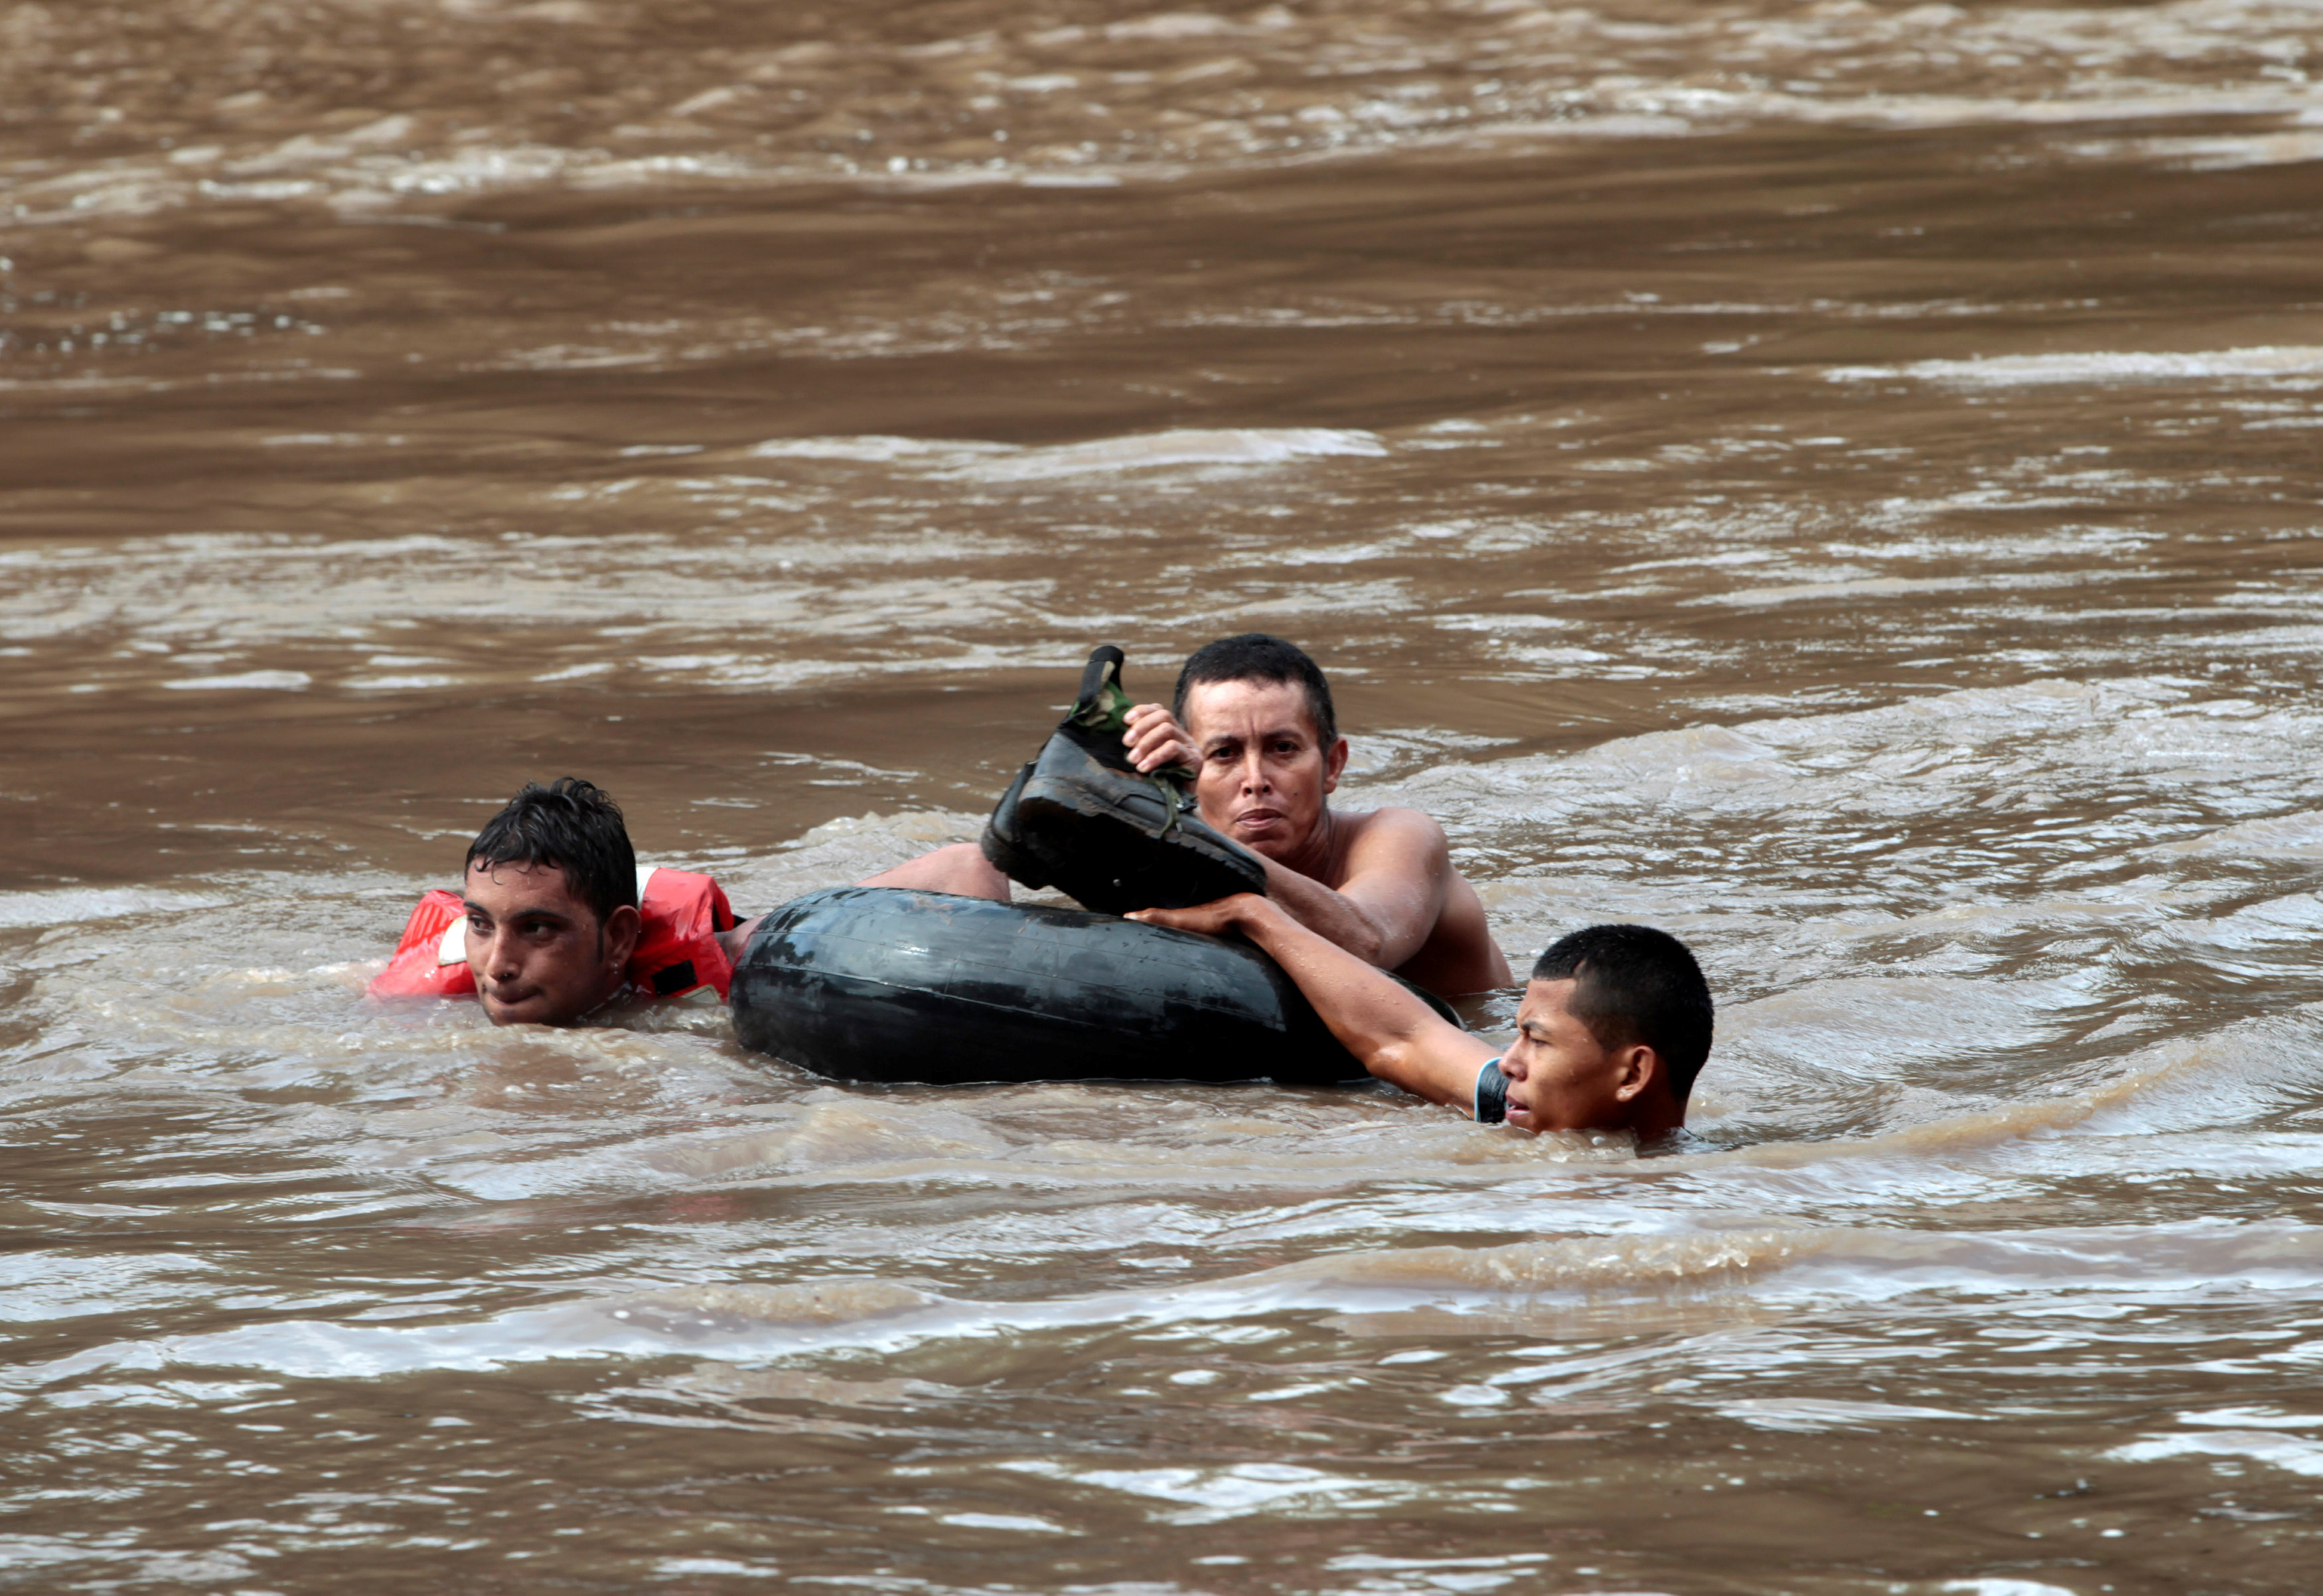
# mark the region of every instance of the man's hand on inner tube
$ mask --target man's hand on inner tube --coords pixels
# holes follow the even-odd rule
[[[1379,969],[1297,922],[1272,900],[1252,894],[1241,894],[1189,908],[1138,910],[1126,917],[1162,927],[1218,935],[1237,931],[1269,954],[1293,980],[1342,1044],[1374,1076],[1417,1096],[1472,1114],[1479,1071],[1500,1050],[1441,1018],[1417,996]]]
[[[1268,900],[1257,894],[1244,893],[1184,908],[1153,908],[1132,912],[1125,917],[1171,929],[1219,935],[1245,931],[1243,922],[1245,906],[1272,907]]]

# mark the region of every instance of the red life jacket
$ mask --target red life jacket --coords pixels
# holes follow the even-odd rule
[[[725,894],[713,880],[699,874],[647,867],[638,868],[641,927],[639,940],[627,968],[627,978],[637,993],[653,997],[724,1002],[730,986],[731,967],[714,934],[737,924]],[[477,988],[466,961],[464,903],[459,894],[437,888],[426,894],[414,910],[389,966],[367,988],[367,998],[472,995]]]

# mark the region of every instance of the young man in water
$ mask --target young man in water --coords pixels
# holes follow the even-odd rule
[[[1365,961],[1448,997],[1504,986],[1513,979],[1473,887],[1452,865],[1443,828],[1422,812],[1403,807],[1350,813],[1328,806],[1348,757],[1326,676],[1305,651],[1276,637],[1253,633],[1215,640],[1189,656],[1178,678],[1173,709],[1152,703],[1127,708],[1122,739],[1136,773],[1191,774],[1202,848],[1235,855],[1254,867],[1245,876],[1297,921]],[[1130,872],[1144,867],[1167,877],[1171,828],[1144,782],[1082,757],[1076,775],[1069,753],[1047,807],[1066,823],[1051,839],[1052,848],[1128,851]],[[914,862],[971,881],[978,895],[1006,897],[1005,879],[965,844]],[[1015,831],[1032,830],[1021,812],[1007,822]]]
[[[1200,817],[1264,862],[1267,897],[1292,921],[1362,959],[1447,997],[1506,986],[1513,976],[1490,932],[1476,891],[1452,865],[1445,832],[1431,817],[1407,807],[1349,812],[1328,806],[1348,757],[1325,674],[1305,651],[1278,637],[1254,632],[1213,641],[1189,656],[1177,680],[1173,709],[1149,703],[1130,710],[1125,741],[1141,771],[1174,764],[1194,767]]]
[[[758,921],[738,923],[721,889],[707,876],[666,868],[638,868],[620,811],[601,788],[565,776],[545,787],[529,783],[478,834],[466,853],[463,892],[430,891],[415,909],[388,968],[368,988],[370,997],[477,995],[492,1023],[583,1024],[642,1001],[724,1001],[733,968]],[[989,886],[964,860],[929,856],[862,883],[972,894]]]
[[[1249,937],[1290,974],[1338,1039],[1375,1077],[1485,1123],[1503,1122],[1531,1131],[1626,1130],[1644,1147],[1682,1128],[1688,1096],[1711,1046],[1714,1007],[1697,963],[1684,943],[1658,930],[1633,925],[1599,925],[1572,933],[1551,944],[1534,967],[1518,1014],[1517,1038],[1503,1052],[1448,1022],[1379,970],[1299,921],[1275,900],[1245,894],[1192,908],[1141,910],[1130,917],[1174,929]]]

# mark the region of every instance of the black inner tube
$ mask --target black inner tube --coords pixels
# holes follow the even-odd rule
[[[1118,1080],[1331,1085],[1366,1082],[1368,1073],[1332,1036],[1289,977],[1250,943],[1155,927],[1108,914],[903,889],[842,887],[801,896],[767,915],[736,967],[730,1002],[741,1044],[840,1081],[884,1084]],[[1440,1014],[1458,1023],[1447,1004],[1421,992]]]

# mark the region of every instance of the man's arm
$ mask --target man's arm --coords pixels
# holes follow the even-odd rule
[[[978,843],[965,842],[943,847],[855,883],[862,886],[910,889],[1010,901],[1012,894],[1008,878],[984,858]]]
[[[766,916],[762,914],[738,924],[726,931],[712,933],[725,954],[730,967],[739,967],[744,951]]]
[[[1416,810],[1390,809],[1360,818],[1340,867],[1340,882],[1336,888],[1273,859],[1264,860],[1269,896],[1300,923],[1373,966],[1388,970],[1401,967],[1427,944],[1442,914],[1452,872],[1447,843],[1439,826]]]
[[[1422,1001],[1377,968],[1299,922],[1270,899],[1245,893],[1189,909],[1148,909],[1128,917],[1170,928],[1216,934],[1237,930],[1271,956],[1290,975],[1337,1039],[1376,1077],[1416,1095],[1473,1114],[1478,1073],[1499,1051],[1482,1040],[1446,1022]]]
[[[858,882],[858,885],[913,889],[1011,901],[1009,881],[983,858],[977,843],[960,843],[941,848]],[[760,915],[716,936],[731,964],[739,965],[743,951],[764,916]]]

